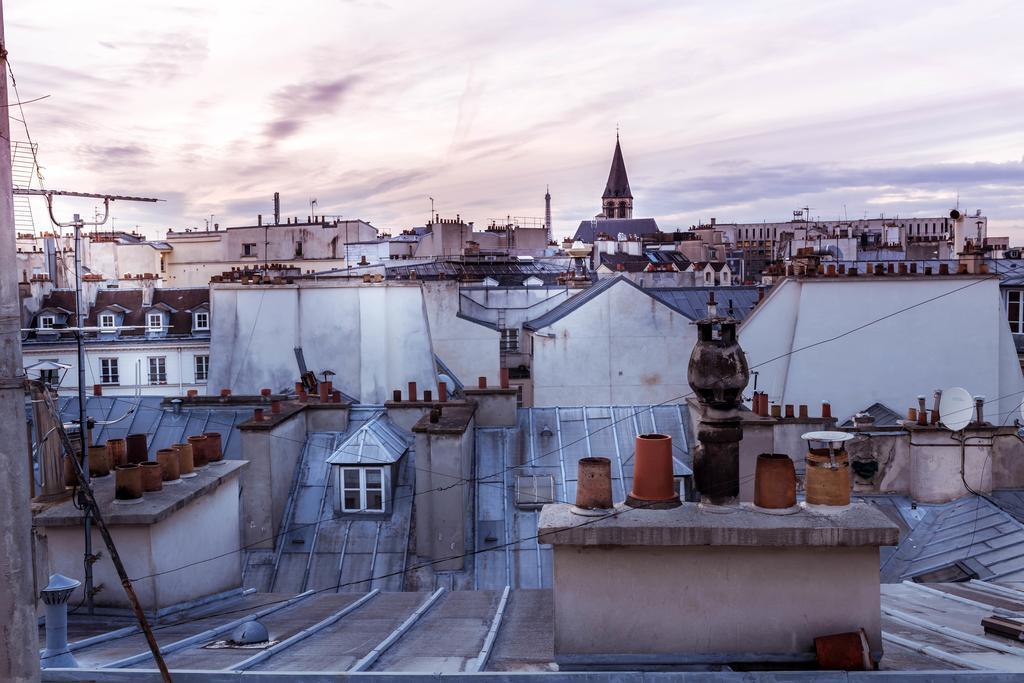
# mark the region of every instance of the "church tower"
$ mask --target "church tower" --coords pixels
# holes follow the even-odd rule
[[[606,218],[632,219],[633,211],[633,197],[631,193],[618,135],[616,132],[616,143],[609,175],[602,198],[602,215]]]

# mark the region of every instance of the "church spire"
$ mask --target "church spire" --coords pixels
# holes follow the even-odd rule
[[[605,218],[632,218],[633,201],[619,139],[619,134],[617,129],[616,134],[616,142],[611,166],[605,189],[602,198],[603,213]]]

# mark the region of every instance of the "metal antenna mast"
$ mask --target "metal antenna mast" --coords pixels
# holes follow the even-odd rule
[[[82,266],[81,231],[86,226],[98,227],[106,222],[110,214],[110,202],[114,200],[148,202],[161,201],[154,198],[48,190],[38,190],[14,187],[13,195],[37,195],[45,198],[51,223],[60,228],[72,227],[74,231],[75,311],[76,323],[74,329],[77,351],[79,426],[81,458],[84,481],[89,480],[88,451],[90,430],[86,413],[85,386],[85,360],[83,330],[85,323],[85,310],[82,298]],[[102,199],[105,208],[101,219],[97,214],[92,222],[84,221],[76,212],[70,222],[57,221],[53,211],[53,196]],[[92,552],[91,508],[86,507],[84,511],[84,592],[89,615],[94,613],[93,563],[98,559]],[[74,458],[73,452],[67,456]]]

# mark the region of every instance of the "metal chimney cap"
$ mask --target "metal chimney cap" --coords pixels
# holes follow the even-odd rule
[[[239,626],[232,632],[231,641],[235,644],[253,644],[266,642],[270,640],[269,633],[265,626],[261,623],[257,621],[247,621]]]
[[[81,585],[80,581],[59,574],[55,574],[50,576],[49,584],[40,591],[40,597],[45,604],[61,604],[67,601],[73,591]]]

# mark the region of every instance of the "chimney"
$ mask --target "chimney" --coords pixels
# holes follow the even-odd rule
[[[280,225],[280,197],[279,192],[275,192],[273,206],[274,204],[274,225]]]
[[[408,400],[413,402],[417,401],[417,395],[418,397],[417,388],[417,383],[413,381],[408,383]]]
[[[441,380],[438,384],[438,402],[446,402],[448,398],[447,387],[447,383]]]
[[[677,507],[682,504],[675,490],[672,465],[672,441],[671,436],[660,434],[640,434],[635,441],[634,470],[634,482],[632,490],[626,500],[626,505],[636,508],[655,509],[665,509]]]
[[[50,575],[49,584],[40,591],[40,598],[45,605],[46,646],[41,657],[41,668],[78,668],[79,664],[69,649],[67,639],[67,603],[74,590],[81,586],[81,582],[59,574]]]
[[[577,489],[575,506],[577,514],[582,514],[588,511],[605,511],[613,508],[612,493],[611,462],[609,458],[601,457],[587,457],[579,459],[578,466]]]

